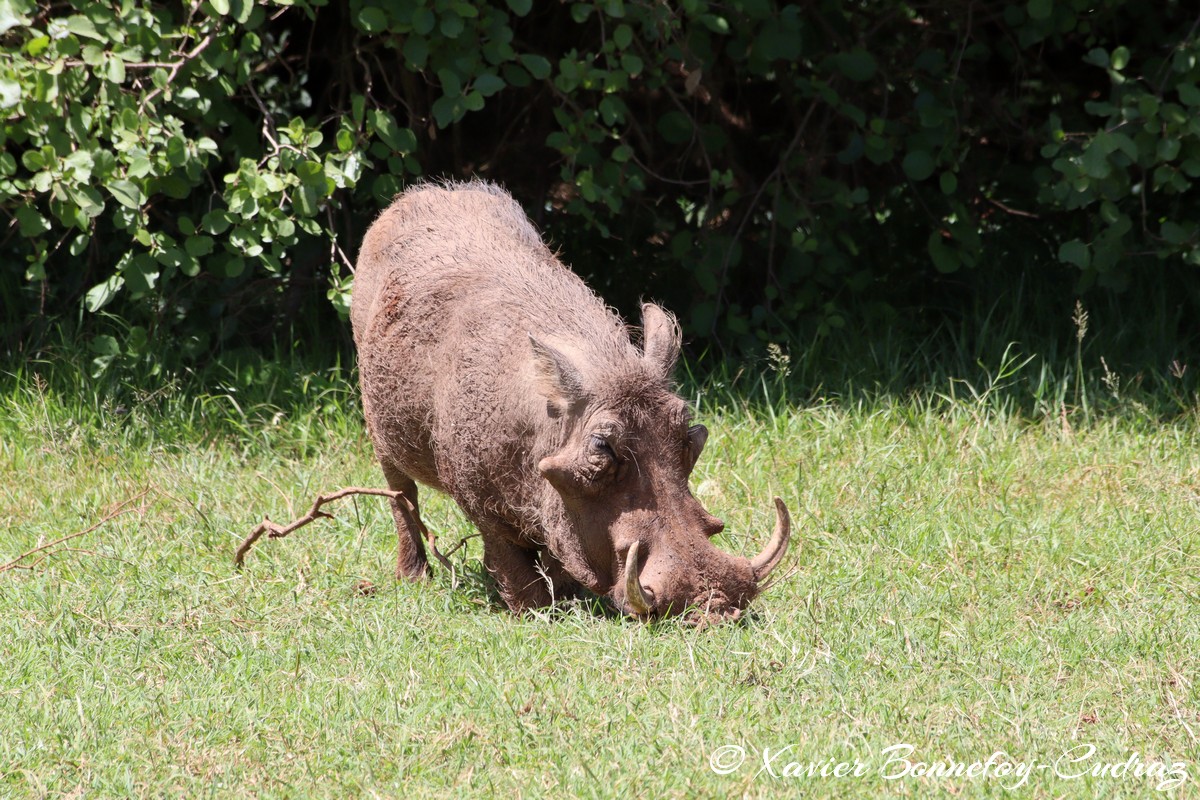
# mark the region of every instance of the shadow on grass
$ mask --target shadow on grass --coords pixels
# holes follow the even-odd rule
[[[1040,280],[1030,289],[1023,280],[1011,289],[991,291],[986,277],[971,281],[960,308],[923,308],[910,314],[862,312],[840,317],[842,327],[816,326],[817,330],[785,342],[764,342],[757,356],[734,362],[705,349],[686,361],[682,373],[684,394],[693,402],[770,417],[798,407],[817,404],[861,409],[906,403],[922,409],[967,405],[1035,420],[1067,414],[1076,425],[1114,414],[1164,423],[1195,411],[1200,393],[1200,329],[1191,310],[1200,308],[1200,280],[1177,280],[1174,293],[1166,282],[1080,298],[1060,286]]]

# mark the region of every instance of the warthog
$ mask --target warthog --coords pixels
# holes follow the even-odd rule
[[[654,304],[642,305],[642,346],[635,346],[623,321],[548,249],[520,207],[502,188],[483,182],[417,186],[401,194],[368,229],[358,259],[351,308],[366,422],[389,488],[402,494],[391,502],[399,540],[397,577],[420,579],[428,574],[416,481],[451,495],[482,534],[485,564],[508,607],[516,612],[547,605],[584,587],[628,614],[644,617],[688,613],[702,620],[739,615],[786,553],[790,532],[789,511],[777,497],[775,533],[761,554],[749,559],[721,552],[708,539],[724,528],[689,492],[688,479],[708,437],[704,426],[691,424],[688,407],[668,386],[682,338],[674,317]]]

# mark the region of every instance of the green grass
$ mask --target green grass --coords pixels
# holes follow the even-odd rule
[[[0,575],[0,796],[473,797],[914,796],[1160,796],[1152,780],[1126,775],[1069,779],[1038,769],[1014,792],[1015,778],[883,778],[887,746],[911,744],[913,760],[985,761],[999,750],[1011,761],[1051,764],[1070,749],[1093,744],[1096,754],[1070,771],[1138,758],[1182,763],[1187,782],[1166,796],[1196,796],[1200,782],[1200,426],[1194,395],[1168,393],[1165,375],[1151,394],[1103,393],[1095,375],[1085,416],[1071,375],[997,351],[977,371],[945,376],[925,391],[833,391],[753,370],[688,381],[685,391],[712,432],[692,489],[728,525],[720,546],[751,554],[770,532],[772,493],[787,500],[797,525],[785,577],[757,601],[747,622],[698,631],[670,622],[645,625],[606,616],[583,603],[519,619],[500,609],[485,578],[475,538],[427,585],[394,584],[392,527],[382,499],[345,500],[335,514],[285,540],[261,540],[240,574],[231,567],[234,548],[264,512],[281,521],[302,513],[317,492],[347,485],[380,485],[349,372],[247,361],[197,379],[92,380],[68,364],[25,365],[4,377],[0,393],[0,564],[45,542],[90,526],[123,501],[147,493],[123,516]],[[765,749],[790,748],[772,764],[860,760],[868,773],[858,778],[759,775]],[[426,491],[423,515],[446,545],[473,532],[451,500]],[[709,759],[723,744],[744,747],[748,760],[730,775],[715,774]],[[379,587],[367,597],[354,590],[363,579]]]

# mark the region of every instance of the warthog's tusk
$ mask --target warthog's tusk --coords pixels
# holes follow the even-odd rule
[[[638,572],[639,572],[638,554],[639,542],[634,542],[629,549],[626,561],[624,575],[626,602],[629,608],[637,615],[646,615],[650,613],[650,605],[645,596],[640,585]]]
[[[774,500],[777,516],[776,525],[771,539],[763,551],[756,556],[749,562],[757,581],[761,581],[766,578],[782,559],[786,552],[790,541],[790,516],[785,504],[778,496]]]

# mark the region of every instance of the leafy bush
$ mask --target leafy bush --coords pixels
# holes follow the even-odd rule
[[[0,245],[5,340],[20,349],[48,322],[81,313],[101,370],[123,359],[196,358],[233,342],[327,336],[333,308],[344,311],[357,241],[369,220],[406,183],[419,177],[483,175],[507,184],[580,269],[621,306],[649,294],[678,309],[690,333],[742,348],[793,335],[806,324],[822,335],[841,326],[849,300],[884,322],[912,303],[928,303],[939,276],[999,263],[1014,274],[1058,263],[1074,270],[1080,286],[1119,287],[1160,259],[1185,266],[1200,263],[1196,181],[1200,174],[1200,46],[1189,6],[1106,0],[846,4],[827,0],[800,5],[754,0],[667,3],[420,0],[381,2],[206,0],[188,5],[0,0],[0,114],[0,207],[9,224]]]

